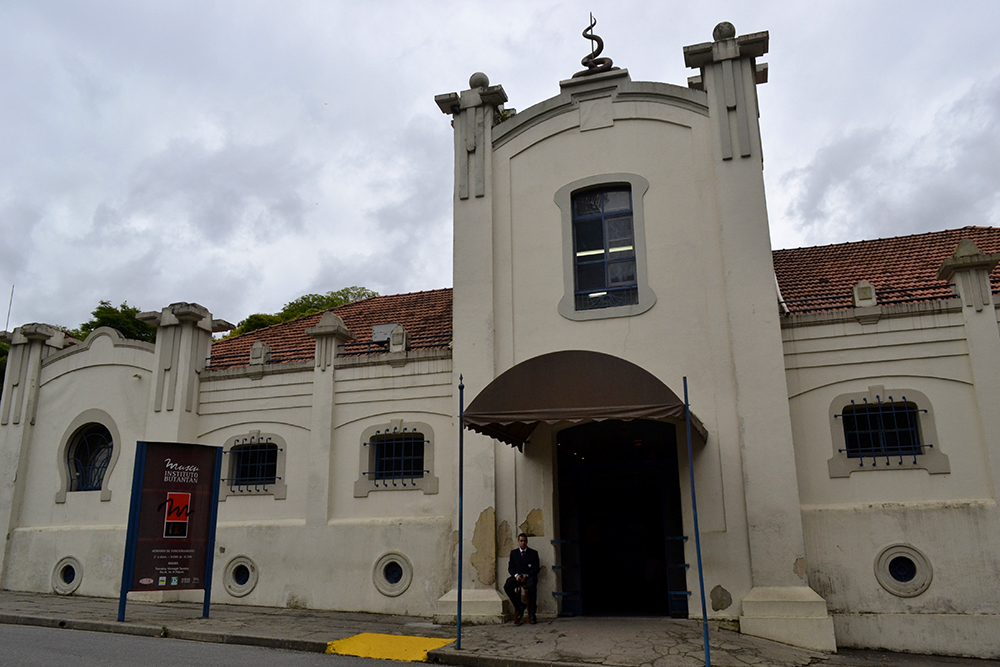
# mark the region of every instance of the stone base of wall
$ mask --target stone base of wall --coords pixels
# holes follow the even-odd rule
[[[848,648],[865,648],[914,653],[963,656],[981,658],[1000,658],[1000,614],[835,614],[833,618],[838,646]]]

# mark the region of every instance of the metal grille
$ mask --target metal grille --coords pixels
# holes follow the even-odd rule
[[[277,474],[277,461],[280,448],[275,444],[270,442],[271,438],[258,438],[254,436],[247,436],[225,453],[230,456],[229,465],[229,477],[223,479],[233,492],[267,492],[267,487],[276,483],[279,478]]]
[[[429,470],[424,469],[424,452],[426,441],[423,434],[417,431],[404,429],[399,430],[376,432],[365,445],[372,448],[369,459],[372,470],[362,473],[369,479],[382,486],[416,486],[416,480],[422,478]]]
[[[921,443],[918,413],[928,411],[918,409],[914,403],[906,401],[905,395],[898,403],[890,396],[887,402],[883,402],[880,397],[876,397],[876,402],[870,404],[865,398],[860,406],[852,400],[850,406],[845,407],[843,413],[834,416],[843,420],[846,449],[839,450],[850,458],[859,458],[863,467],[866,459],[871,459],[871,466],[877,466],[884,458],[884,465],[888,466],[895,462],[901,465],[905,456],[916,463],[916,456],[923,453],[923,448],[934,446]]]
[[[638,304],[638,290],[636,285],[619,289],[610,289],[596,293],[575,294],[575,310],[585,310]]]
[[[104,476],[113,452],[113,443],[111,435],[107,428],[99,424],[93,424],[79,430],[69,451],[68,463],[70,476],[70,491],[82,491],[101,490]]]

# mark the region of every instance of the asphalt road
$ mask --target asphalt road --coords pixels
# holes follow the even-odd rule
[[[313,667],[374,667],[376,662],[390,662],[355,657],[301,652],[236,645],[199,642],[29,626],[0,625],[0,667],[57,667],[63,665],[74,667],[174,667],[182,666],[216,667]]]

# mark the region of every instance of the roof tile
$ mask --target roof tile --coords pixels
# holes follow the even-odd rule
[[[777,250],[773,252],[774,268],[784,302],[791,313],[814,312],[853,308],[852,289],[860,280],[868,280],[874,287],[880,304],[947,299],[955,294],[946,282],[938,279],[936,275],[944,260],[953,254],[960,240],[967,238],[972,239],[984,254],[1000,253],[1000,228],[970,226],[958,229],[905,236],[804,248]],[[994,291],[1000,284],[1000,266],[990,274]]]
[[[349,357],[386,352],[385,346],[371,343],[373,325],[392,323],[400,324],[407,330],[412,348],[429,349],[450,347],[452,335],[452,289],[446,288],[438,290],[374,297],[343,305],[332,310],[356,337],[355,341],[345,346],[341,353]],[[250,350],[255,341],[262,341],[270,347],[272,364],[312,359],[315,355],[315,340],[304,332],[319,323],[322,313],[317,313],[253,331],[236,337],[213,342],[209,368],[214,369],[248,366]]]
[[[936,277],[944,260],[953,254],[960,240],[970,238],[985,254],[1000,253],[1000,228],[970,226],[952,230],[823,246],[777,250],[773,252],[774,269],[785,304],[791,313],[817,312],[853,308],[852,287],[861,280],[867,280],[875,287],[879,304],[947,299],[955,296],[950,286]],[[386,352],[385,345],[371,343],[373,325],[400,323],[410,335],[411,347],[427,349],[450,347],[452,337],[452,288],[374,297],[332,309],[356,337],[355,341],[343,347],[342,356],[359,356]],[[323,313],[317,313],[213,343],[209,368],[217,369],[248,366],[251,345],[259,339],[271,348],[271,363],[281,363],[314,359],[316,342],[304,332],[318,323]],[[1000,269],[1000,265],[990,274],[994,291],[1000,286]]]

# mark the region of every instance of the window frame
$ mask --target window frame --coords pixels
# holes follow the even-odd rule
[[[395,419],[388,422],[368,427],[362,432],[360,442],[359,475],[354,487],[354,497],[367,497],[371,491],[400,491],[419,490],[428,495],[438,493],[438,479],[434,474],[434,433],[430,425],[423,422],[410,422],[403,419]],[[422,433],[423,451],[423,474],[419,477],[395,478],[401,480],[393,485],[393,478],[382,478],[374,474],[378,468],[376,438],[394,433],[401,434]]]
[[[121,437],[115,422],[108,413],[98,409],[89,409],[82,412],[71,421],[64,433],[58,452],[57,468],[60,475],[60,485],[53,501],[58,504],[66,503],[67,494],[83,494],[99,491],[100,501],[107,502],[111,500],[112,494],[110,480],[121,451]],[[74,491],[69,458],[76,443],[76,436],[84,429],[92,425],[98,425],[107,430],[111,437],[111,452],[101,480],[100,488],[88,491]]]
[[[950,466],[948,458],[940,449],[932,404],[924,393],[910,389],[887,389],[882,385],[868,387],[868,391],[842,394],[834,398],[830,406],[829,417],[831,428],[833,455],[828,461],[828,470],[830,478],[846,478],[855,472],[924,469],[930,474],[950,474]],[[917,419],[915,428],[922,446],[920,454],[911,450],[907,453],[880,452],[874,456],[867,454],[856,456],[851,454],[845,428],[843,412],[853,406],[898,404],[905,403],[913,405]]]
[[[656,302],[655,294],[648,284],[644,218],[644,196],[649,187],[648,181],[639,175],[627,173],[612,173],[583,178],[565,185],[556,192],[554,199],[561,212],[562,225],[564,293],[558,305],[558,313],[567,319],[578,321],[634,316],[650,310]],[[630,188],[634,261],[635,263],[637,303],[577,310],[575,236],[573,203],[575,197],[588,191],[611,189],[617,187]]]
[[[287,496],[287,485],[285,476],[287,445],[285,439],[274,433],[264,433],[258,430],[253,430],[246,433],[229,438],[223,446],[223,465],[221,471],[219,501],[224,501],[230,496],[272,496],[276,500],[284,500]],[[233,451],[240,452],[242,448],[256,445],[276,446],[275,480],[272,484],[257,483],[235,484],[235,471],[236,461]]]

